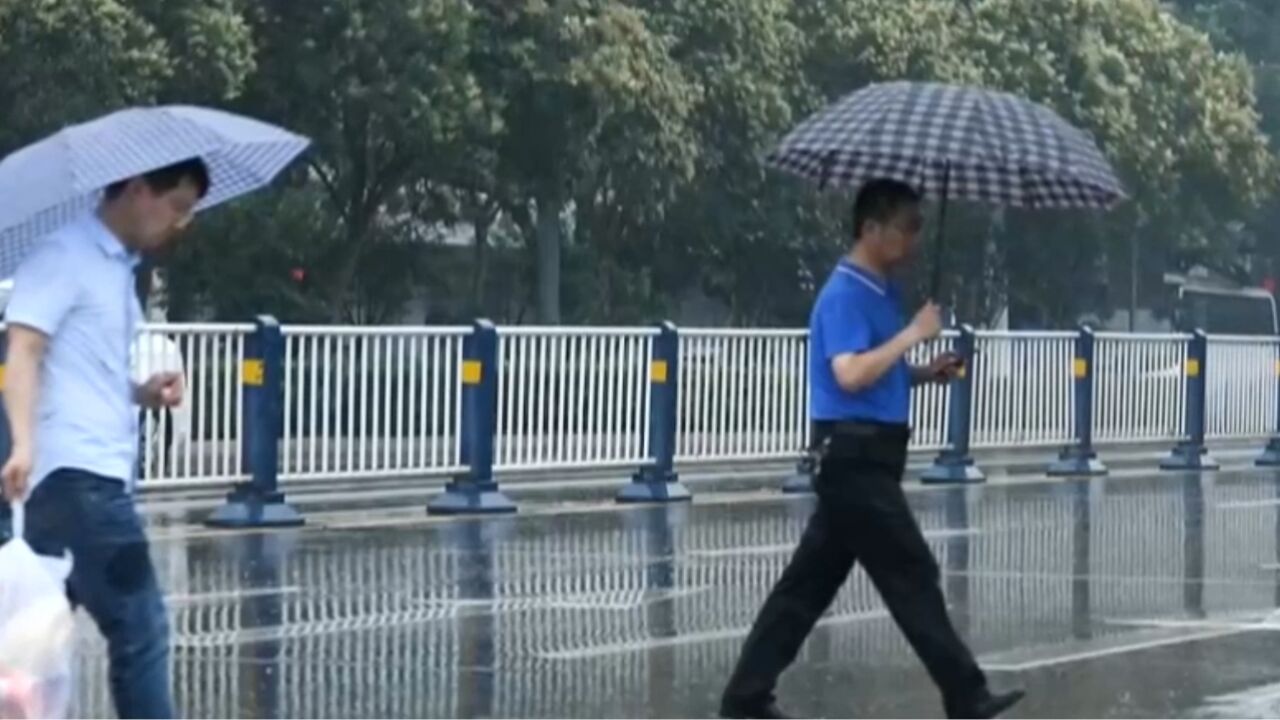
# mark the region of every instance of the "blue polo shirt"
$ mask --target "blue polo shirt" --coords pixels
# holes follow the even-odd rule
[[[832,359],[841,354],[856,354],[872,350],[890,340],[904,328],[900,297],[894,285],[842,259],[817,297],[810,320],[810,339],[811,417],[819,421],[847,421],[856,420],[898,424],[907,424],[910,404],[911,374],[905,357],[873,385],[855,393],[849,393],[838,386],[831,364]]]

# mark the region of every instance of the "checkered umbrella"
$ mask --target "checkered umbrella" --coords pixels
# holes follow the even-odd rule
[[[847,96],[813,116],[789,133],[766,161],[773,166],[817,181],[824,186],[858,187],[869,179],[895,179],[914,186],[927,196],[989,202],[1015,207],[1110,207],[1125,197],[1122,185],[1092,139],[1047,108],[1004,92],[928,83],[893,82],[868,86]]]
[[[6,157],[0,164],[0,278],[11,276],[33,245],[43,237],[96,206],[104,188],[116,182],[192,158],[203,158],[210,171],[211,189],[196,210],[205,210],[268,184],[310,144],[308,139],[256,120],[221,111],[189,106],[165,106],[122,110],[83,124],[72,126]]]
[[[942,199],[937,245],[940,252],[947,199],[961,199],[1032,208],[1109,207],[1126,198],[1120,182],[1091,137],[1043,106],[1003,92],[930,83],[894,82],[870,85],[847,96],[813,116],[789,133],[766,160],[768,164],[819,182],[821,187],[858,187],[872,179],[894,179],[914,186],[925,196]],[[934,261],[930,292],[937,299],[940,283],[941,253]]]

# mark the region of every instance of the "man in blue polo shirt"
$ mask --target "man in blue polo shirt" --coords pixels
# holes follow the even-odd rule
[[[854,248],[837,265],[814,305],[810,329],[811,410],[821,460],[815,487],[819,501],[792,560],[769,595],[747,639],[722,701],[721,716],[739,718],[785,718],[774,702],[774,689],[779,676],[794,660],[809,633],[831,603],[857,561],[862,563],[893,617],[939,687],[948,717],[983,718],[997,716],[1022,698],[1022,692],[993,695],[981,670],[951,623],[939,583],[939,568],[912,514],[901,484],[908,454],[910,390],[914,384],[949,381],[961,367],[955,355],[943,355],[924,367],[909,366],[906,353],[941,333],[940,308],[929,302],[904,326],[898,293],[889,274],[912,256],[923,224],[919,195],[907,184],[881,180],[864,185],[854,205]]]

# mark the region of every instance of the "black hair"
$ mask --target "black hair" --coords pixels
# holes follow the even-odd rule
[[[138,177],[154,192],[159,194],[168,192],[176,188],[185,180],[191,181],[196,187],[199,198],[204,198],[208,193],[211,183],[208,169],[203,160],[197,157],[186,160],[142,174]],[[105,199],[109,201],[119,197],[134,178],[128,178],[109,185],[105,190]]]
[[[855,240],[861,237],[865,226],[868,222],[886,223],[893,219],[903,208],[921,203],[921,194],[908,184],[896,180],[878,179],[869,181],[860,189],[853,207],[853,236]]]

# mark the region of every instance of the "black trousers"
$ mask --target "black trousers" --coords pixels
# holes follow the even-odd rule
[[[819,501],[794,555],[765,602],[748,636],[725,693],[725,704],[756,706],[771,702],[779,675],[794,661],[809,633],[831,604],[857,561],[862,563],[893,618],[943,694],[946,704],[962,703],[985,688],[987,680],[949,619],[941,589],[939,567],[910,509],[901,482],[907,458],[908,432],[902,429],[868,427],[849,433],[836,432],[822,441],[820,468],[815,487]]]

